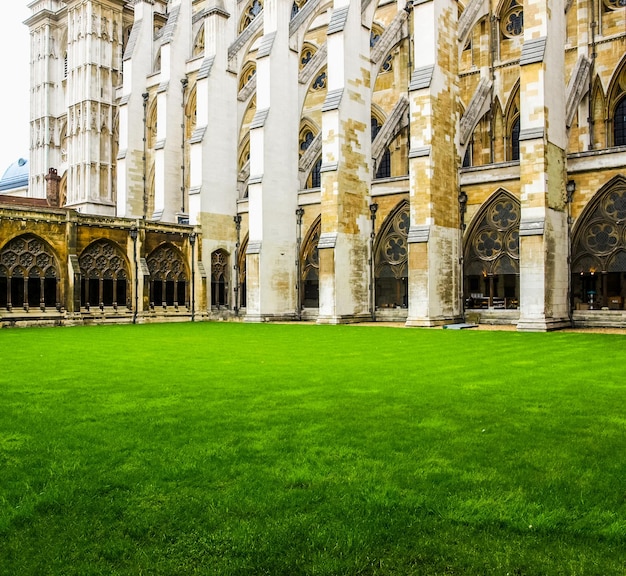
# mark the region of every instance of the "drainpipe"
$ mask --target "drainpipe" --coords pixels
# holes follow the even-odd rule
[[[142,219],[145,220],[147,213],[147,105],[149,94],[150,93],[146,92],[142,94],[143,102],[143,158],[142,156],[143,164],[143,210]]]
[[[590,25],[591,29],[591,61],[589,73],[589,85],[588,108],[589,140],[588,149],[593,150],[595,146],[594,143],[594,128],[593,97],[593,78],[595,66],[595,62],[597,54],[596,49],[596,30],[597,26],[595,10],[595,0],[589,0],[590,7],[591,21]]]
[[[376,214],[379,205],[375,202],[369,205],[371,222],[370,243],[370,256],[369,260],[370,276],[370,313],[372,321],[376,321],[375,306],[375,289],[374,250],[376,234],[375,228]]]
[[[181,129],[182,127],[181,155],[182,159],[181,166],[181,213],[185,214],[185,159],[185,100],[186,90],[188,83],[188,79],[184,77],[181,81],[182,91],[182,101],[181,105],[182,111],[182,120]]]
[[[298,207],[295,212],[297,220],[297,243],[296,266],[296,272],[297,276],[296,281],[296,316],[299,321],[302,317],[302,301],[301,278],[302,271],[301,268],[301,241],[302,221],[304,213],[304,209],[302,207]]]
[[[240,235],[241,223],[242,218],[240,214],[238,214],[233,217],[236,229],[236,235],[235,263],[234,267],[235,271],[235,303],[234,310],[237,317],[239,314],[239,307],[240,299],[239,295],[240,289],[239,274],[240,276],[239,263]]]
[[[138,230],[135,224],[130,228],[130,236],[133,241],[133,250],[134,272],[134,282],[135,300],[133,312],[133,319],[132,323],[135,324],[137,323],[138,304],[138,290],[139,286],[138,281],[138,270],[137,247]]]
[[[191,322],[194,322],[195,318],[195,251],[196,233],[192,231],[189,236],[189,242],[191,246]]]

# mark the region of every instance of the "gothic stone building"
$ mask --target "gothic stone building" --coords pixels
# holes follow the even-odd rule
[[[0,207],[0,319],[4,324],[30,321],[81,322],[238,317],[250,322],[303,318],[325,324],[389,319],[413,326],[436,326],[464,319],[516,325],[519,330],[548,330],[568,326],[626,326],[626,13],[624,0],[33,0],[28,24],[31,36],[31,152],[28,197]]]

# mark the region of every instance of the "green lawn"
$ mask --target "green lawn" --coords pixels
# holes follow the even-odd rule
[[[358,575],[626,575],[626,337],[618,335],[431,330],[374,327],[197,323],[189,324],[2,330],[0,336],[0,575],[9,575]]]

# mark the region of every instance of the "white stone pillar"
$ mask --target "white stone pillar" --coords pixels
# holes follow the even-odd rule
[[[204,58],[196,78],[196,126],[190,141],[190,166],[189,215],[191,224],[202,224],[203,260],[205,269],[211,274],[212,254],[217,249],[225,249],[230,256],[229,271],[233,271],[235,254],[236,232],[233,217],[236,213],[238,196],[236,184],[237,178],[238,117],[237,110],[237,75],[228,70],[228,48],[232,41],[233,34],[230,27],[230,15],[221,2],[214,1],[205,11],[203,24],[205,37]],[[229,278],[229,295],[228,304],[232,307],[234,300],[234,273]]]
[[[257,56],[257,110],[251,126],[250,137],[249,222],[249,240],[247,254],[247,321],[261,321],[294,317],[296,304],[296,217],[298,182],[298,55],[289,48],[289,24],[292,4],[283,0],[267,0],[264,5],[264,34],[259,45]]]
[[[144,95],[146,91],[146,78],[152,70],[153,16],[154,5],[150,0],[141,0],[134,5],[134,22],[128,43],[123,58],[123,75],[122,96],[119,102],[119,149],[117,161],[117,216],[140,218],[144,216],[146,188],[146,161],[144,153]]]
[[[182,146],[184,118],[182,80],[186,78],[185,64],[191,53],[191,0],[180,0],[170,5],[167,22],[163,29],[160,49],[161,59],[160,82],[157,91],[157,132],[155,148],[155,180],[154,213],[148,216],[155,220],[170,222],[177,222],[179,214],[186,217],[187,201],[183,196],[182,167]]]

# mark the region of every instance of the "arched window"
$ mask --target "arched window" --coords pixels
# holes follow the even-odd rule
[[[392,71],[393,67],[393,54],[389,54],[382,63],[380,72],[382,73],[386,73]]]
[[[302,287],[301,302],[302,307],[307,308],[314,308],[319,307],[319,262],[318,245],[321,229],[321,219],[319,216],[311,227],[303,243],[300,257],[301,259],[301,282],[300,286]]]
[[[524,26],[523,5],[515,0],[511,0],[501,12],[500,21],[500,26],[502,37],[506,39],[522,36]]]
[[[106,240],[97,240],[91,244],[84,250],[79,258],[80,269],[82,276],[81,305],[85,307],[94,306],[119,306],[126,305],[130,308],[130,292],[128,268],[125,256],[118,247]]]
[[[386,219],[377,235],[374,249],[375,298],[376,308],[406,308],[408,304],[408,246],[407,242],[409,227],[409,203],[403,200]]]
[[[306,65],[311,59],[317,50],[313,45],[309,43],[305,43],[302,48],[300,59],[300,69],[303,69]]]
[[[373,142],[382,127],[382,123],[377,117],[373,116],[371,118],[371,139]]]
[[[192,56],[196,57],[204,54],[205,46],[205,36],[204,25],[202,24],[195,38],[192,52]]]
[[[153,72],[156,73],[161,71],[161,48],[159,48],[155,59],[153,65]]]
[[[56,258],[51,249],[43,240],[33,235],[24,235],[10,240],[0,251],[0,306],[6,307],[9,311],[14,307],[23,307],[27,310],[31,307],[40,307],[43,311],[47,307],[60,306],[59,283],[59,272]]]
[[[519,137],[520,135],[520,119],[519,114],[514,120],[511,126],[510,135],[510,159],[515,161],[520,159]]]
[[[306,188],[317,188],[321,187],[321,173],[322,159],[320,156],[315,163],[312,169],[308,179]]]
[[[376,173],[376,179],[389,178],[391,175],[391,153],[388,147],[384,153],[379,162]]]
[[[301,132],[300,139],[300,152],[301,154],[309,148],[314,139],[313,133],[310,129],[306,128]]]
[[[466,308],[519,308],[519,234],[520,204],[509,192],[501,191],[480,210],[470,228],[465,248],[464,292]]]
[[[171,306],[188,305],[190,300],[188,282],[187,267],[179,250],[169,243],[164,243],[151,252],[147,259],[148,268],[150,272],[150,293],[149,297],[151,306]]]
[[[253,0],[248,3],[242,14],[242,17],[240,22],[239,33],[243,32],[250,24],[261,12],[263,8],[263,4],[258,0]]]
[[[228,264],[229,260],[228,253],[222,249],[218,249],[211,254],[211,304],[215,307],[226,306],[228,302]]]
[[[573,304],[578,308],[598,309],[605,307],[623,309],[626,295],[626,246],[623,241],[626,236],[626,179],[619,176],[607,185],[593,198],[579,218],[573,235],[572,250],[572,286]]]
[[[307,0],[294,0],[293,4],[292,5],[291,18],[293,19],[304,6],[306,4]]]
[[[243,66],[239,82],[239,90],[241,91],[256,74],[256,62],[248,62]]]
[[[624,95],[615,108],[613,119],[614,141],[614,146],[622,146],[626,145],[626,95]]]
[[[325,89],[327,85],[327,79],[326,70],[322,70],[316,78],[310,88],[314,91]]]
[[[238,288],[239,292],[239,308],[245,308],[247,301],[247,295],[246,272],[247,272],[246,255],[248,244],[248,235],[247,235],[242,243],[238,253],[239,284]]]
[[[373,24],[371,29],[370,36],[370,48],[374,47],[380,39],[384,32],[381,26],[377,24]]]

